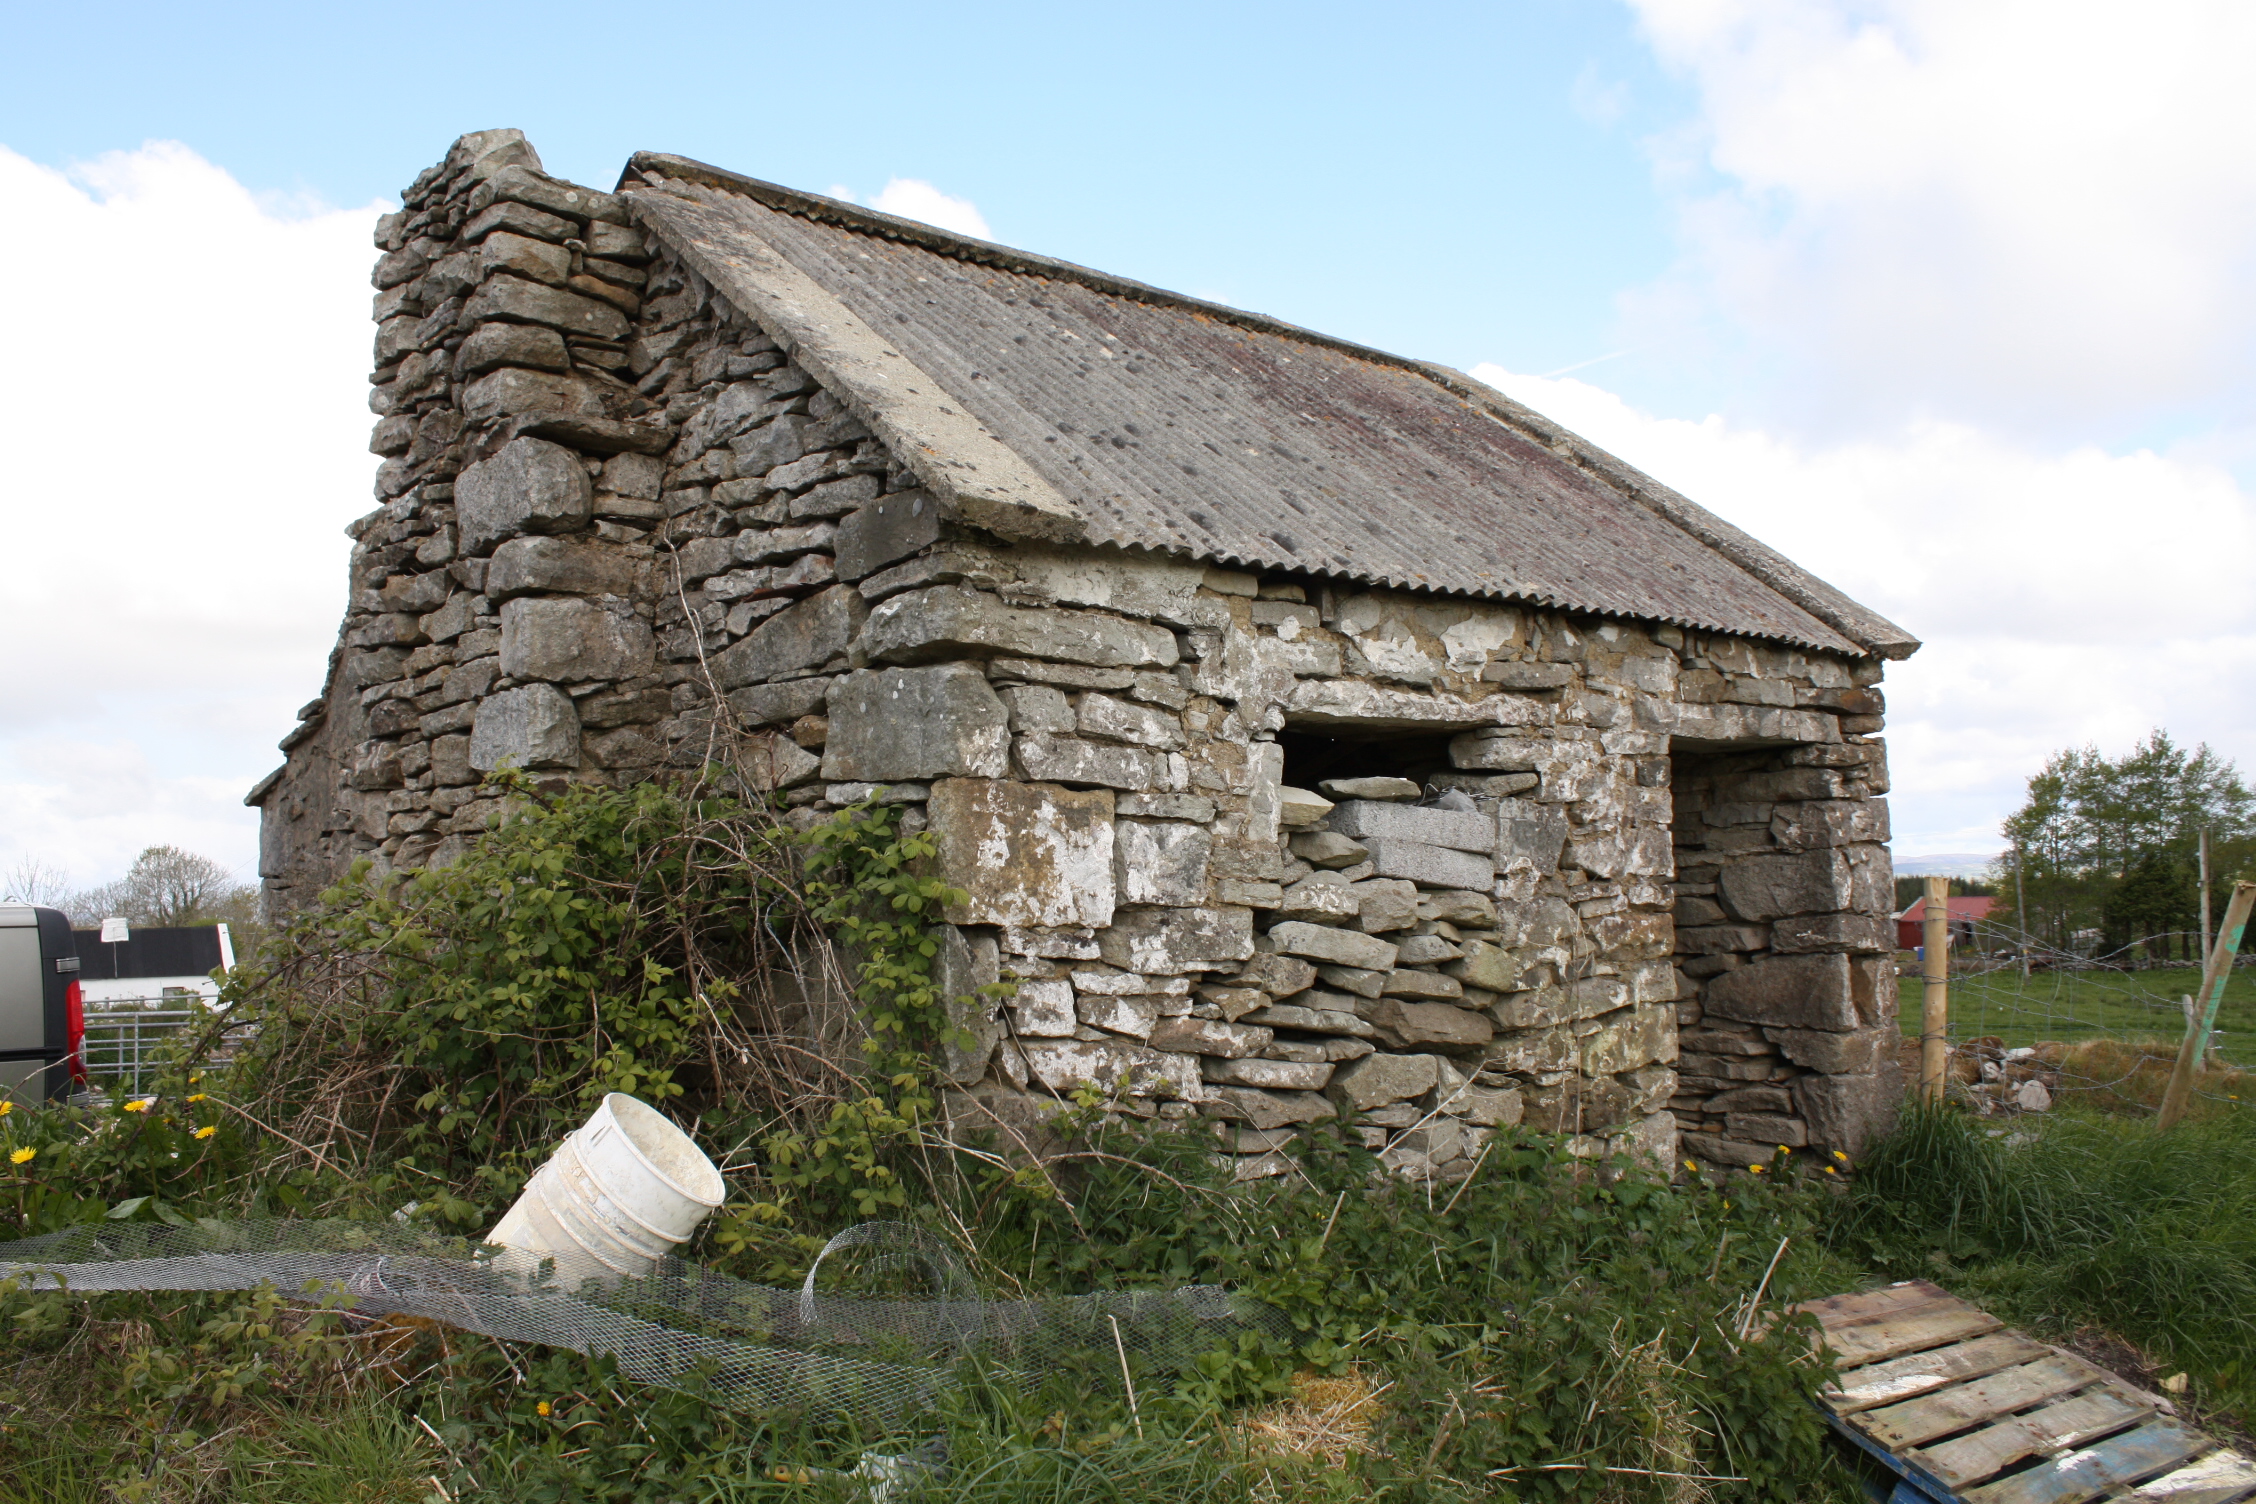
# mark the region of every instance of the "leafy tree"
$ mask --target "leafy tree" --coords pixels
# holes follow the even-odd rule
[[[2047,943],[2069,949],[2080,932],[2097,931],[2109,951],[2145,941],[2151,955],[2194,958],[2200,902],[2197,849],[2203,828],[2212,835],[2212,904],[2218,904],[2236,874],[2256,866],[2256,801],[2233,763],[2202,744],[2188,752],[2159,728],[2121,758],[2109,758],[2092,746],[2058,752],[2029,780],[2027,801],[2003,826],[2020,855],[2022,887],[2032,929]],[[2011,895],[2011,857],[2000,863],[2001,890]]]

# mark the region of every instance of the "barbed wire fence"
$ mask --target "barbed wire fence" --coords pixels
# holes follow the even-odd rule
[[[2201,964],[2176,957],[2200,955],[2203,936],[2190,932],[2162,932],[2107,949],[2096,934],[2079,935],[2068,948],[2009,923],[1985,919],[1956,923],[1950,948],[1947,1093],[1985,1114],[2043,1110],[2062,1098],[2131,1114],[2155,1112],[2195,1010],[2202,974]],[[2194,1100],[2212,1108],[2256,1104],[2256,954],[2237,955],[2194,1080]],[[1907,1077],[1916,1081],[1921,971],[1916,961],[1899,964]]]

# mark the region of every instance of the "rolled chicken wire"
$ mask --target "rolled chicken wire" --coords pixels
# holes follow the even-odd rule
[[[798,1291],[761,1286],[667,1257],[646,1277],[581,1280],[573,1288],[494,1249],[406,1224],[323,1220],[198,1221],[188,1226],[99,1223],[0,1246],[0,1279],[27,1289],[73,1292],[274,1290],[327,1300],[356,1313],[421,1317],[487,1336],[613,1357],[620,1374],[651,1385],[695,1390],[730,1408],[751,1412],[786,1409],[893,1424],[958,1385],[967,1370],[982,1369],[1029,1383],[1069,1368],[1081,1375],[1104,1374],[1117,1340],[1134,1367],[1153,1375],[1182,1372],[1208,1351],[1235,1345],[1242,1334],[1288,1337],[1282,1313],[1214,1286],[1018,1300],[987,1300],[943,1243],[901,1223],[862,1223],[829,1240]],[[880,1267],[921,1268],[941,1295],[928,1300],[829,1295],[814,1288],[821,1265],[834,1251],[874,1248]]]

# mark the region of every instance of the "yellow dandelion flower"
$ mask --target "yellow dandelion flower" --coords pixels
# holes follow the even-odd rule
[[[27,1146],[16,1149],[10,1156],[11,1164],[22,1165],[36,1157],[37,1149]]]
[[[1788,1154],[1791,1152],[1790,1147],[1782,1144],[1778,1146],[1777,1152],[1784,1154]]]
[[[13,1112],[15,1105],[14,1100],[0,1100],[0,1117],[6,1116]]]
[[[1845,1162],[1848,1157],[1843,1151],[1836,1150],[1832,1152],[1834,1158]]]
[[[1762,1173],[1765,1167],[1761,1165],[1748,1166],[1750,1173],[1757,1174]]]
[[[191,1137],[200,1140],[208,1139],[216,1133],[216,1125],[207,1125],[195,1130]]]
[[[208,1099],[208,1094],[202,1093],[196,1093],[185,1098],[185,1102],[189,1104],[199,1103]]]
[[[129,1112],[146,1113],[156,1100],[152,1097],[131,1100],[123,1104],[123,1110]]]
[[[1826,1166],[1824,1169],[1824,1173],[1831,1175],[1836,1175],[1837,1173],[1835,1169],[1831,1166]]]
[[[541,1400],[536,1404],[536,1412],[541,1418],[546,1418],[552,1415],[552,1407],[549,1401]]]

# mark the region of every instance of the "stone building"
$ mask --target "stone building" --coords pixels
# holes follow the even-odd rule
[[[665,155],[636,155],[611,194],[551,179],[518,132],[465,135],[379,225],[373,389],[379,508],[352,524],[351,606],[326,684],[255,791],[270,902],[299,902],[360,856],[392,869],[446,861],[498,808],[480,775],[502,764],[613,783],[736,758],[802,823],[875,792],[935,832],[943,876],[968,894],[948,939],[952,981],[1016,980],[1017,995],[947,1059],[962,1109],[1099,1086],[1136,1116],[1206,1120],[1251,1176],[1300,1125],[1346,1110],[1403,1174],[1461,1174],[1495,1125],[1523,1122],[1613,1147],[1737,1166],[1786,1145],[1857,1150],[1898,1099],[1880,676],[1915,640],[1684,498],[1462,374]]]

